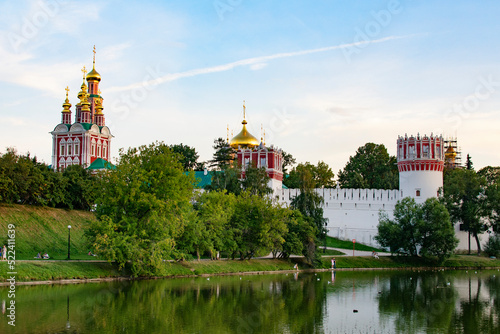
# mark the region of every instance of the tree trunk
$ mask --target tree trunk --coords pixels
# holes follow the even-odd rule
[[[200,255],[199,250],[197,247],[196,252],[198,261],[200,261]]]
[[[476,241],[477,247],[477,254],[480,255],[481,251],[481,247],[479,237],[478,239],[478,235],[479,234],[475,233],[473,234]]]

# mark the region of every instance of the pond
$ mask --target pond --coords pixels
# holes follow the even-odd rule
[[[16,286],[16,327],[9,326],[7,317],[9,301],[6,287],[0,288],[0,302],[2,306],[0,333],[378,333],[500,333],[500,272],[496,270],[458,271],[339,271],[335,272],[237,276],[223,276],[157,280],[119,281],[70,285]]]

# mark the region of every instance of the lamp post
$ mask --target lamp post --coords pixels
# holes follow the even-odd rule
[[[71,225],[68,225],[68,255],[67,260],[70,260],[70,235]]]

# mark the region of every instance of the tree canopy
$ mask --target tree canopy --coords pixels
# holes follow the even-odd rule
[[[272,193],[272,190],[269,186],[269,177],[264,167],[259,168],[254,164],[246,166],[244,170],[245,176],[243,179],[241,178],[242,172],[242,167],[236,161],[229,165],[222,166],[222,169],[213,173],[211,184],[205,188],[206,190],[213,191],[225,190],[236,195],[240,195],[242,192],[247,191],[252,194],[258,194],[262,196],[267,195]]]
[[[393,189],[399,189],[399,176],[396,157],[388,154],[386,147],[382,144],[366,143],[365,145],[358,148],[355,155],[350,157],[344,169],[339,171],[338,176],[338,182],[341,188]]]
[[[326,238],[326,230],[325,228],[326,220],[323,216],[323,197],[322,197],[314,191],[316,183],[312,169],[304,165],[300,165],[296,167],[300,193],[291,200],[291,208],[298,210],[302,215],[309,225],[310,224],[315,232],[315,236],[308,239],[307,245],[304,250],[307,261],[311,263],[317,260],[316,243],[318,239]]]
[[[25,155],[20,155],[12,148],[8,148],[5,154],[0,155],[0,202],[22,204],[35,205],[84,210],[89,210],[94,206],[96,184],[99,182],[99,178],[86,169],[79,165],[73,165],[69,166],[61,172],[55,171],[45,164],[37,161],[36,157],[31,157],[29,154]]]
[[[234,158],[236,151],[221,137],[215,139],[213,147],[214,149],[213,159],[209,161],[209,166],[218,170],[222,170],[225,166],[230,165]]]
[[[175,144],[169,146],[171,150],[175,153],[179,155],[179,160],[183,167],[185,171],[194,170],[203,170],[203,163],[198,163],[197,161],[199,157],[198,153],[197,153],[195,148],[186,145],[182,144]]]
[[[485,195],[486,179],[471,169],[454,168],[445,170],[442,194],[440,199],[446,206],[453,222],[463,224],[461,229],[470,232],[476,241],[478,253],[480,253],[481,247],[479,235],[485,231],[488,227],[485,219],[489,216],[486,210],[487,206],[487,199]]]
[[[288,170],[286,169],[289,167],[291,167],[296,163],[296,159],[291,155],[293,154],[288,153],[283,150],[282,151],[282,155],[283,161],[282,166],[283,174],[287,174]]]
[[[383,247],[388,247],[392,253],[399,252],[414,256],[420,255],[426,257],[435,257],[440,261],[450,256],[458,244],[450,218],[445,206],[440,203],[436,198],[428,198],[424,204],[417,204],[413,198],[407,197],[397,203],[393,214],[395,219],[390,219],[386,212],[381,212],[379,217],[378,234],[375,238]]]
[[[282,183],[288,188],[299,189],[301,188],[301,183],[306,181],[304,178],[307,175],[311,175],[307,177],[307,181],[311,183],[307,185],[307,187],[318,188],[331,188],[335,187],[334,174],[330,167],[324,161],[319,161],[316,166],[315,166],[308,162],[299,164],[294,168],[291,171],[288,176],[286,176]]]
[[[158,270],[164,260],[180,257],[175,248],[176,239],[181,235],[191,208],[190,200],[193,192],[194,175],[185,173],[177,157],[168,146],[163,143],[156,142],[150,145],[120,151],[120,157],[116,169],[104,175],[96,210],[99,221],[92,224],[86,233],[95,251],[110,260],[115,260],[122,268],[129,260],[134,274],[159,274]]]

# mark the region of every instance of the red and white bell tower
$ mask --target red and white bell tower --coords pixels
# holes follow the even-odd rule
[[[444,155],[444,141],[442,136],[430,136],[425,135],[422,137],[418,134],[416,137],[412,136],[398,136],[397,145],[397,161],[399,173],[400,194],[401,198],[408,197],[413,197],[417,203],[423,203],[428,198],[438,196],[438,191],[443,185]]]
[[[53,138],[52,157],[52,169],[61,170],[71,165],[81,165],[86,168],[100,169],[107,165],[110,160],[110,145],[112,136],[109,129],[105,124],[105,118],[103,113],[102,98],[99,88],[99,84],[101,80],[101,76],[95,69],[95,47],[94,45],[93,70],[87,74],[84,66],[82,70],[83,74],[83,81],[80,91],[77,96],[80,101],[75,105],[75,123],[71,124],[72,113],[70,109],[71,107],[68,96],[69,88],[66,88],[66,99],[63,104],[61,123],[55,127],[51,133]]]
[[[261,137],[260,143],[259,140],[249,133],[246,127],[247,122],[245,118],[246,108],[244,103],[243,105],[243,119],[242,124],[243,126],[241,132],[235,136],[229,141],[229,145],[237,151],[237,161],[239,166],[254,166],[258,168],[265,168],[270,179],[269,182],[269,186],[274,192],[281,191],[283,178],[283,161],[282,150],[274,147],[274,146],[267,147]],[[241,177],[245,178],[245,168],[242,168],[242,173]]]

